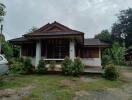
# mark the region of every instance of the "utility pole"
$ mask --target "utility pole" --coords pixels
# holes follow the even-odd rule
[[[3,29],[3,25],[1,23],[0,32],[0,55],[1,53],[2,41],[2,35]]]

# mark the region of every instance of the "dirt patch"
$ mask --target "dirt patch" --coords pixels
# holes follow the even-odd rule
[[[0,90],[0,99],[3,100],[25,100],[25,98],[29,98],[28,97],[32,89],[36,87],[36,85],[34,84],[29,85],[31,86],[27,86],[20,89],[8,89]],[[26,100],[27,100],[27,99],[26,99]]]
[[[74,79],[76,80],[72,79],[74,80],[70,80],[64,79],[66,80],[61,80],[60,83],[60,87],[66,87],[73,86],[81,83],[79,82],[81,81]]]
[[[122,91],[118,90],[94,90],[92,91],[80,91],[76,92],[76,97],[72,99],[75,100],[128,100],[128,95]]]
[[[0,90],[0,98],[5,97],[10,97],[12,95],[17,93],[17,91],[13,89],[3,89],[5,90]]]
[[[80,78],[80,81],[83,82],[90,82],[97,81],[99,79],[96,77],[86,77],[84,76]]]

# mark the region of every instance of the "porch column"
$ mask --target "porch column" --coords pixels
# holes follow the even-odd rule
[[[100,67],[102,63],[101,56],[101,47],[99,47],[99,53],[100,65]]]
[[[38,66],[40,59],[41,61],[41,44],[40,40],[36,42],[36,57],[35,61],[36,59],[35,63],[35,67],[37,67],[37,64]]]
[[[19,55],[20,59],[22,56],[22,47],[20,45],[20,50]]]
[[[69,46],[70,44],[69,52],[69,56],[72,61],[74,61],[75,57],[75,42],[74,41],[70,41],[70,42]]]

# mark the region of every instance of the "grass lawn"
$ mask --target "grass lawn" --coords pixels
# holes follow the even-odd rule
[[[28,92],[28,95],[25,96],[23,100],[59,100],[72,100],[75,95],[77,91],[84,91],[95,90],[99,91],[102,90],[106,90],[110,88],[119,88],[124,84],[120,81],[109,81],[104,79],[100,77],[79,77],[81,78],[73,77],[67,77],[59,75],[20,75],[18,76],[11,76],[5,77],[3,84],[4,85],[0,87],[2,89],[13,89],[18,91],[22,91]]]

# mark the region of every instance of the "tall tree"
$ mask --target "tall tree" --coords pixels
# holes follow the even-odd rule
[[[96,35],[95,34],[95,38],[105,42],[107,42],[111,43],[112,41],[111,35],[109,31],[107,30],[102,30],[101,33],[100,33]]]
[[[0,4],[0,19],[1,27],[0,31],[1,29],[0,34],[0,54],[1,52],[1,46],[2,44],[5,40],[5,38],[3,34],[2,35],[3,25],[2,24],[3,18],[5,15],[5,5],[1,3]]]
[[[119,14],[117,16],[118,19],[116,23],[113,24],[112,29],[112,35],[113,39],[119,41],[121,43],[123,43],[124,42],[128,48],[131,44],[132,46],[132,8],[129,8],[125,10],[121,10]]]

